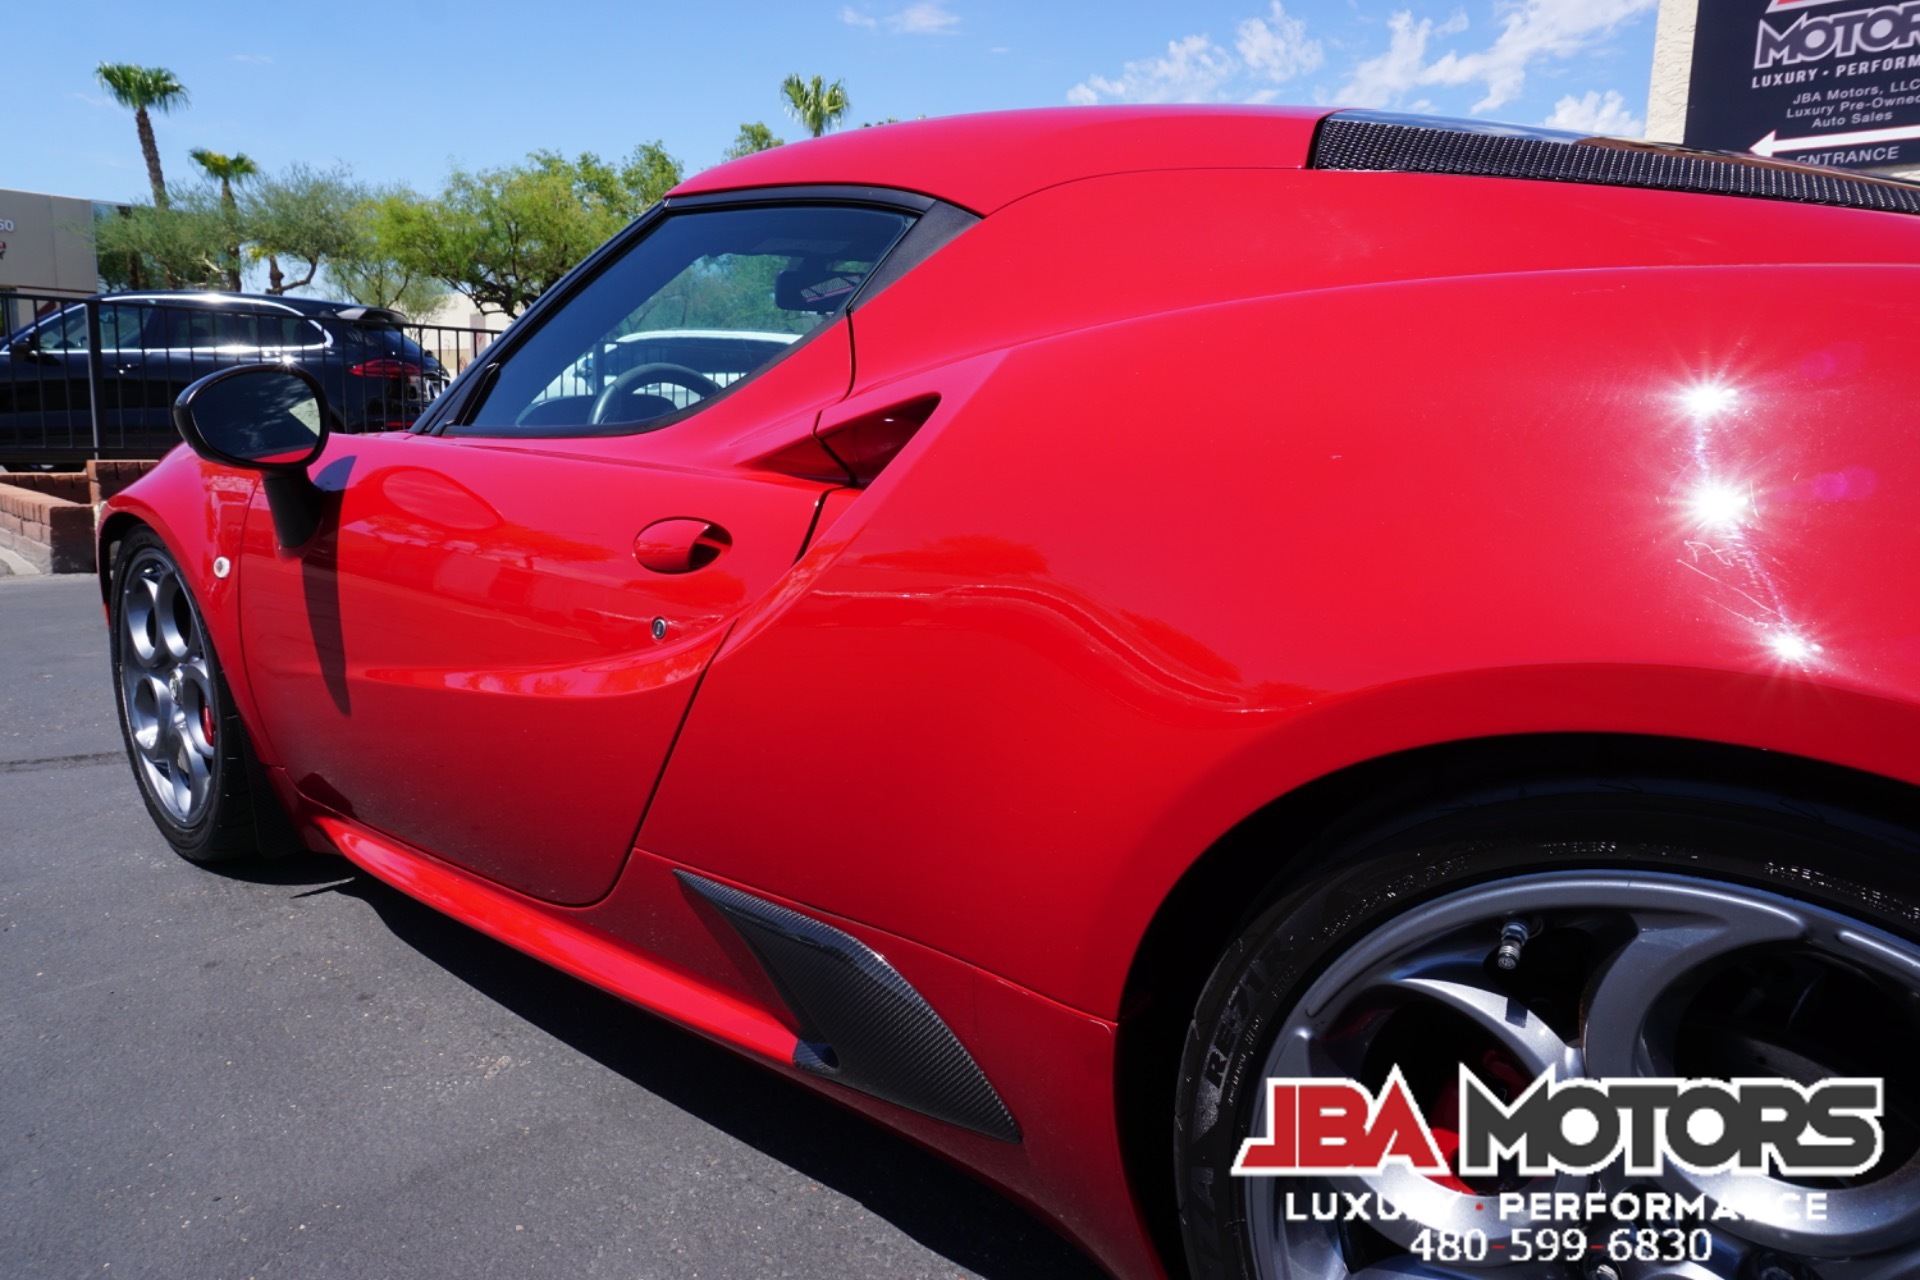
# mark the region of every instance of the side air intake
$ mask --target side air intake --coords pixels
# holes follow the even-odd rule
[[[1339,112],[1324,118],[1316,132],[1308,167],[1321,169],[1434,173],[1554,181],[1750,197],[1920,215],[1920,185],[1732,153],[1691,151],[1671,146],[1530,129],[1368,112]]]
[[[1009,1143],[1021,1140],[1018,1124],[970,1054],[924,998],[885,959],[851,935],[815,919],[697,875],[677,870],[675,876],[719,911],[751,949],[802,1028],[793,1059],[798,1068],[921,1113]]]

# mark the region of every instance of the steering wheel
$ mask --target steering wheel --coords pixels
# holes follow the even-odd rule
[[[703,399],[720,392],[720,385],[699,372],[681,365],[667,362],[651,362],[639,365],[621,374],[605,387],[596,399],[589,416],[590,425],[600,425],[625,420],[616,416],[616,406],[638,387],[659,383],[680,386]]]

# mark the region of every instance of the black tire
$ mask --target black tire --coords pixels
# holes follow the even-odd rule
[[[111,662],[120,727],[141,796],[158,829],[180,855],[199,864],[254,856],[259,851],[249,781],[254,765],[252,752],[188,580],[173,554],[153,531],[142,526],[118,545],[110,588]]]
[[[1447,919],[1453,905],[1510,885],[1607,881],[1729,890],[1730,898],[1785,899],[1858,923],[1912,948],[1920,936],[1920,840],[1902,828],[1838,809],[1742,788],[1616,777],[1563,779],[1423,804],[1378,827],[1329,836],[1289,861],[1298,870],[1272,885],[1216,966],[1201,995],[1183,1050],[1175,1102],[1175,1179],[1183,1243],[1194,1280],[1239,1280],[1281,1273],[1272,1263],[1255,1263],[1256,1235],[1270,1253],[1293,1250],[1292,1236],[1250,1223],[1251,1183],[1285,1181],[1232,1176],[1241,1143],[1253,1134],[1266,1072],[1283,1029],[1298,1035],[1309,988],[1318,1002],[1372,940],[1405,936],[1424,918]],[[1920,1076],[1909,1062],[1858,1060],[1874,1046],[1920,1043],[1919,997],[1911,968],[1875,990],[1882,999],[1849,1012],[1862,1015],[1864,1040],[1829,1047],[1851,1074],[1886,1075],[1888,1151],[1871,1178],[1920,1170],[1914,1143]],[[1760,1039],[1714,1048],[1714,1036],[1732,1039],[1734,1024],[1702,1016],[1703,1002],[1746,980],[1736,961],[1741,952],[1688,978],[1660,1023],[1688,1021],[1671,1035],[1695,1065],[1722,1049],[1741,1067],[1697,1074],[1779,1074],[1785,1051]],[[1402,1246],[1362,1228],[1336,1243],[1356,1270],[1391,1261]],[[1500,921],[1492,919],[1484,930],[1488,981],[1514,981],[1496,974]],[[1764,1241],[1743,1243],[1750,1271],[1787,1249]],[[1920,1233],[1898,1247],[1920,1258]],[[1535,931],[1556,927],[1534,916]]]

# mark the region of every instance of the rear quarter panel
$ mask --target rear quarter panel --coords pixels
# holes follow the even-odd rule
[[[1114,1018],[1133,949],[1167,889],[1207,846],[1251,811],[1319,775],[1388,752],[1483,735],[1578,731],[1660,734],[1778,749],[1919,782],[1920,600],[1916,600],[1920,436],[1909,403],[1915,267],[1717,267],[1553,271],[1356,286],[1208,307],[1031,342],[987,359],[908,370],[860,398],[871,403],[933,391],[946,398],[909,450],[815,542],[786,590],[736,632],[712,667],[639,838],[648,851],[931,946],[1085,1012]]]

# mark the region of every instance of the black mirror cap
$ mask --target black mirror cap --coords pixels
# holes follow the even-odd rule
[[[265,363],[244,365],[217,371],[190,384],[172,406],[174,422],[185,442],[201,457],[217,463],[270,474],[302,471],[321,455],[331,433],[331,414],[318,381],[305,370],[286,365]]]

